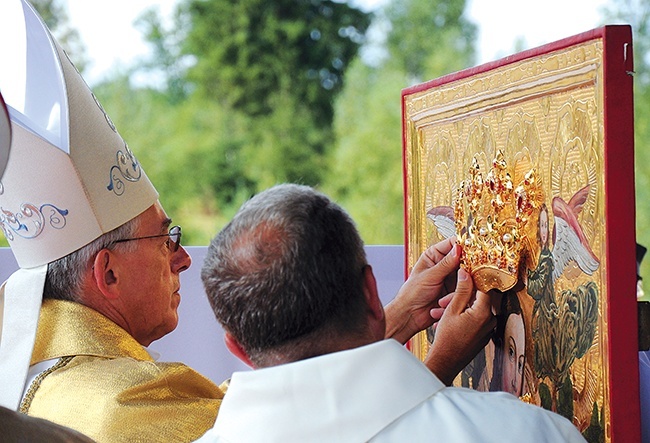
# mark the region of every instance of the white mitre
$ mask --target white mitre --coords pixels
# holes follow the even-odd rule
[[[4,306],[0,339],[0,404],[15,410],[19,405],[32,353],[46,273],[47,264],[65,256],[139,215],[156,202],[159,195],[98,101],[31,5],[26,0],[1,0],[0,5],[0,87],[9,111],[12,133],[11,155],[0,185],[0,225],[21,268],[4,283]]]

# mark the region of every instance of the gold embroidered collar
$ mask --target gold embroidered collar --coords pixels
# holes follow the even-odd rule
[[[43,301],[40,313],[36,341],[31,361],[31,365],[45,360],[73,355],[89,355],[107,358],[130,357],[139,360],[154,361],[143,347],[130,335],[123,329],[97,311],[75,302],[48,299]]]

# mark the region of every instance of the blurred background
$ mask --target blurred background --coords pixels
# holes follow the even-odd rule
[[[287,181],[312,185],[331,196],[351,213],[368,245],[400,245],[404,243],[400,92],[403,88],[606,24],[629,23],[633,27],[635,58],[635,94],[637,242],[650,246],[650,158],[650,72],[648,68],[650,0],[515,1],[501,0],[336,0],[115,0],[107,3],[84,0],[31,0],[83,75],[156,186],[167,211],[183,228],[185,245],[205,245],[249,196],[274,184]],[[640,273],[650,279],[650,261],[646,261]]]

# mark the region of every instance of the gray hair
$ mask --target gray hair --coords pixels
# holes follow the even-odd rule
[[[102,235],[90,243],[64,257],[49,263],[44,290],[43,298],[66,300],[77,302],[82,302],[83,286],[83,278],[85,273],[92,264],[96,255],[103,249],[120,248],[124,251],[133,251],[137,246],[135,242],[115,243],[117,240],[134,237],[138,231],[140,224],[138,216],[114,229]]]
[[[363,243],[352,219],[343,209],[324,195],[306,186],[286,184],[273,187],[257,195],[243,205],[233,219],[211,242],[203,266],[201,275],[208,298],[219,322],[242,346],[252,360],[259,366],[267,366],[274,355],[293,353],[292,360],[319,354],[327,339],[363,331],[366,327],[364,312],[366,305],[363,289],[363,269],[367,264]]]

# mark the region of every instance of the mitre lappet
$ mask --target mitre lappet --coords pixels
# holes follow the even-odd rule
[[[18,409],[26,379],[32,353],[48,263],[66,256],[142,213],[157,201],[158,194],[139,164],[92,92],[31,5],[26,0],[3,0],[0,4],[0,58],[4,67],[0,70],[0,88],[8,109],[12,135],[11,153],[0,187],[0,225],[20,268],[3,284],[0,296],[4,298],[0,341],[0,405],[13,409]],[[0,122],[0,132],[8,132]]]

